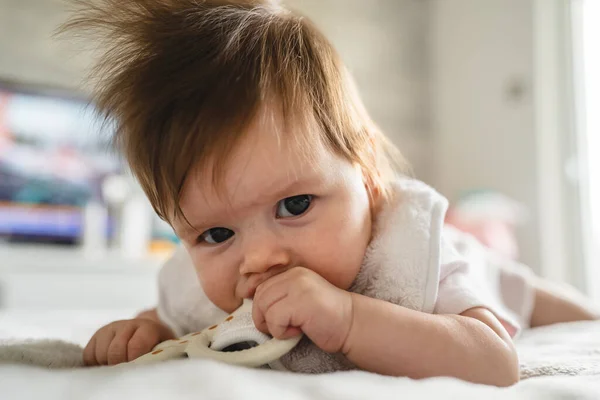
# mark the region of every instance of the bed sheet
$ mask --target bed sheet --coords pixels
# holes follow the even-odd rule
[[[197,399],[354,399],[437,398],[481,399],[484,395],[489,399],[529,399],[600,398],[600,322],[581,322],[541,328],[525,332],[517,342],[521,363],[523,381],[509,388],[497,388],[472,384],[449,378],[435,378],[417,381],[406,378],[395,378],[357,371],[314,376],[240,368],[202,360],[180,360],[157,365],[122,368],[97,368],[52,370],[12,363],[0,364],[0,398],[13,399],[129,399],[133,398],[160,399],[168,398]],[[83,345],[98,326],[116,319],[128,318],[136,313],[132,310],[78,312],[63,311],[45,312],[0,312],[0,342],[5,344],[26,339],[55,338]]]

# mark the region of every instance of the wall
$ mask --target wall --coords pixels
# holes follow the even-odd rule
[[[67,41],[63,42],[52,38],[52,34],[55,30],[65,19],[67,15],[64,0],[0,0],[0,79],[10,79],[47,85],[74,88],[78,87],[84,76],[84,71],[89,62],[85,55],[79,54],[70,47]]]
[[[523,203],[531,212],[531,219],[518,233],[524,261],[540,272],[540,235],[538,229],[538,178],[534,104],[532,92],[534,75],[533,42],[533,9],[531,0],[431,0],[431,44],[430,53],[432,129],[436,165],[433,184],[453,201],[465,190],[486,188],[498,190]]]

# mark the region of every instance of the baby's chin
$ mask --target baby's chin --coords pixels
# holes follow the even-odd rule
[[[238,309],[243,303],[244,299],[243,297],[237,295],[237,293],[230,297],[225,298],[222,296],[211,296],[210,293],[206,293],[208,300],[215,306],[222,311],[226,313],[231,313]]]
[[[216,302],[213,302],[218,308],[226,313],[230,314],[237,310],[243,303],[243,299],[235,299],[234,301],[228,302],[226,303],[228,304],[220,304]]]

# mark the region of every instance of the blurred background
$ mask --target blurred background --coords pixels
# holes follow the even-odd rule
[[[600,118],[600,48],[591,44],[599,37],[600,1],[590,0],[291,0],[286,3],[309,16],[330,38],[353,73],[366,104],[376,121],[408,157],[416,176],[435,187],[452,201],[447,221],[474,234],[491,247],[531,266],[538,274],[574,285],[600,299],[600,269],[598,254],[600,242]],[[109,146],[112,127],[97,120],[84,77],[94,58],[70,41],[53,39],[52,33],[67,17],[65,2],[57,0],[0,0],[0,310],[82,309],[87,310],[139,309],[156,303],[155,273],[178,242],[168,227],[155,216],[145,198]]]

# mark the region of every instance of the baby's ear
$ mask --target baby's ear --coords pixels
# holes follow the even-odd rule
[[[362,175],[363,181],[368,194],[372,210],[377,210],[382,199],[382,190],[380,180],[373,172],[362,166],[360,166],[360,171]]]

